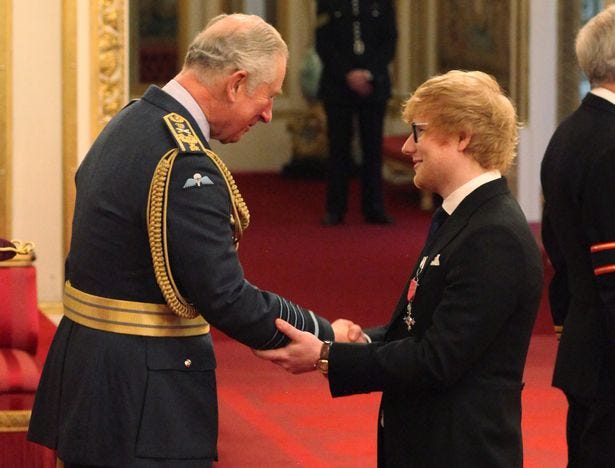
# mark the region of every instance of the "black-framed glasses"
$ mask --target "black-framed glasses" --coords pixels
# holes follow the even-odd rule
[[[419,138],[425,129],[421,127],[423,127],[428,125],[428,123],[411,122],[412,134],[415,143],[418,143]]]

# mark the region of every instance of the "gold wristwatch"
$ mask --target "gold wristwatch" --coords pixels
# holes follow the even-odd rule
[[[330,348],[333,342],[328,340],[323,342],[320,353],[320,357],[316,364],[317,369],[325,376],[328,374],[329,366],[329,354]]]

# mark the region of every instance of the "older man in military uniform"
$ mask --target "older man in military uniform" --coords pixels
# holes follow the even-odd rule
[[[29,439],[55,449],[66,466],[161,467],[205,467],[217,458],[217,405],[214,352],[209,330],[210,324],[249,347],[264,349],[279,347],[288,341],[273,324],[280,317],[325,340],[335,337],[330,322],[275,294],[260,290],[245,280],[235,247],[249,221],[249,212],[231,175],[221,159],[209,149],[210,137],[225,143],[238,141],[254,124],[272,120],[272,101],[281,90],[287,62],[287,46],[275,29],[256,16],[223,15],[212,20],[190,46],[182,71],[162,89],[151,86],[142,98],[126,107],[107,125],[86,156],[76,175],[77,194],[71,248],[66,262],[65,313],[50,349],[32,412]]]

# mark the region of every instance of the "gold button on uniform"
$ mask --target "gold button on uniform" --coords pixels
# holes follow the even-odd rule
[[[193,362],[189,359],[186,359],[184,362],[185,367],[189,368],[190,366],[191,368],[192,363]]]

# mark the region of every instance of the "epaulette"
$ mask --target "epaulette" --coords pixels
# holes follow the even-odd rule
[[[197,136],[189,122],[179,114],[169,113],[163,117],[177,144],[177,147],[169,149],[161,158],[154,172],[150,186],[147,210],[147,223],[150,248],[156,280],[166,303],[175,315],[182,318],[191,319],[196,318],[199,314],[197,309],[184,298],[174,280],[169,260],[167,230],[168,190],[171,170],[174,163],[180,153],[192,153],[203,154],[213,162],[218,169],[226,184],[230,199],[231,208],[230,223],[233,229],[233,241],[237,247],[242,234],[249,224],[249,211],[229,170],[220,158],[212,151],[206,148]]]
[[[205,153],[206,149],[194,130],[189,121],[182,116],[176,113],[170,113],[164,116],[164,118],[168,128],[177,143],[180,152]]]

